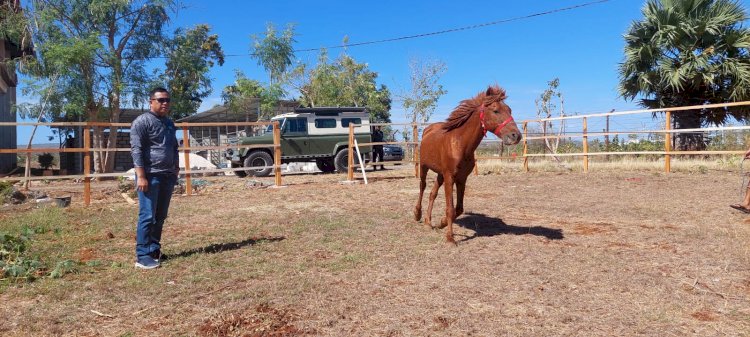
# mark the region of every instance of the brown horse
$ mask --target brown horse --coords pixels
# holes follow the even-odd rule
[[[447,227],[446,236],[447,241],[455,244],[452,227],[454,219],[463,213],[463,200],[467,177],[473,169],[475,164],[474,151],[489,130],[509,145],[516,144],[521,140],[521,134],[512,117],[510,107],[504,102],[506,95],[504,90],[495,85],[482,92],[472,99],[462,101],[445,122],[432,124],[425,129],[420,147],[420,188],[419,197],[414,213],[416,221],[420,221],[422,214],[421,204],[426,184],[426,177],[429,169],[437,173],[437,178],[429,197],[429,203],[424,224],[431,228],[431,216],[434,201],[441,185],[445,183],[446,215],[442,219],[439,228]],[[453,199],[453,187],[456,183],[457,203],[454,210]]]

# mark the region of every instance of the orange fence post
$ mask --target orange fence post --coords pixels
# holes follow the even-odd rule
[[[183,148],[185,169],[186,171],[185,175],[186,185],[185,183],[186,192],[188,196],[192,195],[192,191],[191,174],[186,172],[191,171],[189,159],[190,149],[189,151],[190,146],[190,142],[188,128],[189,127],[183,126]]]
[[[528,122],[524,122],[523,125],[523,134],[524,132],[523,141],[523,146],[524,168],[525,172],[529,172],[528,165],[528,156],[527,158],[528,151],[527,136],[528,138],[527,130],[527,126]]]
[[[353,181],[353,171],[354,173],[353,164],[353,153],[354,131],[354,124],[350,122],[349,127],[349,133],[348,150],[348,154],[347,158],[348,162],[348,179],[349,181]]]
[[[282,183],[281,176],[281,167],[280,169],[281,161],[281,156],[280,133],[280,129],[278,121],[274,121],[273,124],[273,130],[274,152],[274,166],[275,184],[278,188]]]
[[[419,164],[420,160],[419,145],[419,139],[418,126],[415,122],[412,126],[413,128],[413,141],[415,142],[414,147],[414,152],[413,150],[414,155],[415,167],[415,175],[418,179],[419,178],[421,173]]]
[[[84,181],[84,202],[86,206],[90,205],[91,199],[90,190],[91,192],[90,180],[90,176],[89,178],[91,161],[90,154],[91,142],[90,127],[86,126],[84,129],[84,161],[83,165]]]
[[[665,172],[670,174],[671,168],[671,157],[669,154],[671,150],[671,133],[665,131]],[[671,110],[666,112],[665,130],[670,132],[671,128]]]
[[[588,146],[587,125],[587,119],[585,116],[583,119],[583,150],[584,154],[583,159],[583,169],[584,173],[587,173],[588,171],[589,158],[588,157]]]

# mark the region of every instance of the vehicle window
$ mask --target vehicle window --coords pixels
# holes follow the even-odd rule
[[[273,124],[270,124],[266,126],[265,133],[269,133],[269,134],[273,132]],[[283,124],[284,120],[282,119],[271,120],[273,121],[278,121],[280,128]]]
[[[342,118],[341,121],[342,127],[347,128],[349,127],[349,124],[362,125],[361,118]]]
[[[307,132],[307,119],[305,118],[287,118],[284,127],[284,132]]]
[[[318,128],[335,128],[336,126],[336,121],[335,119],[331,119],[325,118],[327,119],[315,119],[315,127]]]

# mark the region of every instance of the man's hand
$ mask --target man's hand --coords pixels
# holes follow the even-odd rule
[[[148,191],[149,184],[148,179],[146,176],[144,168],[140,167],[135,168],[137,180],[136,189],[137,191],[146,192]]]
[[[136,190],[139,191],[143,192],[147,192],[148,190],[149,185],[148,180],[146,177],[138,177],[137,181]]]

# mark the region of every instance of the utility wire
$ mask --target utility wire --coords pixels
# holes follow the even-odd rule
[[[325,49],[335,49],[376,44],[413,39],[450,33],[480,28],[495,25],[537,17],[576,9],[603,3],[611,1],[612,0],[598,0],[581,4],[532,14],[505,19],[479,24],[433,32],[378,40],[347,44],[338,45],[318,48],[298,49],[293,52],[302,52],[319,51]],[[225,57],[247,56],[249,54],[227,54]]]
[[[610,1],[611,0],[599,0],[581,4],[552,10],[528,15],[479,24],[440,31],[400,37],[349,44],[340,45],[323,48],[315,48],[295,50],[295,52],[300,52],[317,51],[323,49],[327,49],[346,48],[350,47],[398,41],[425,37],[473,29],[505,23],[527,19],[539,16],[542,16],[575,9],[593,5]]]

